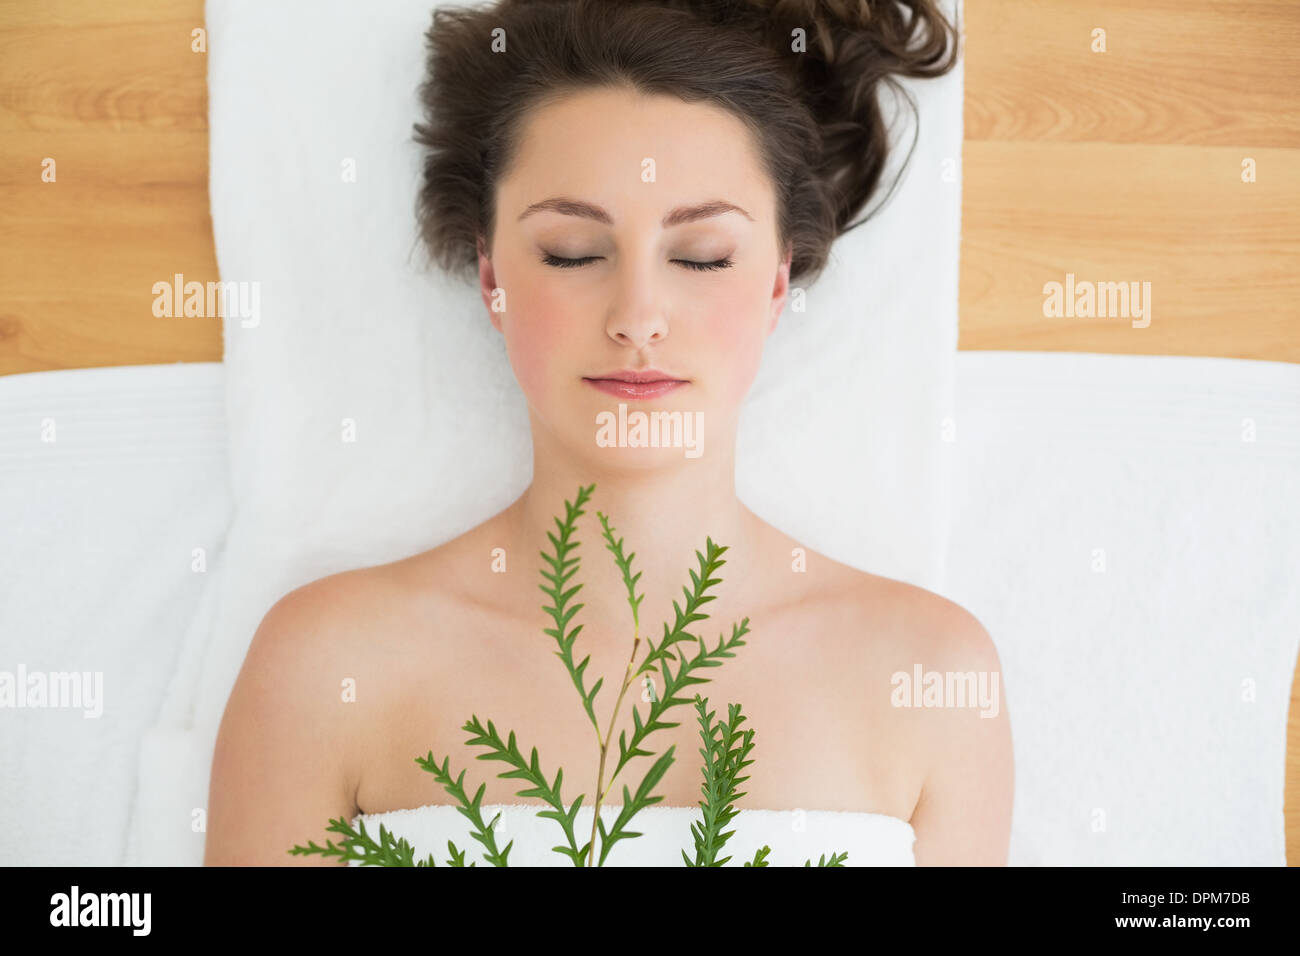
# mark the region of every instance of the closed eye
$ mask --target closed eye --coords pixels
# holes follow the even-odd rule
[[[579,267],[603,257],[592,256],[572,259],[546,254],[541,258],[544,264],[560,268],[572,268]],[[671,260],[695,271],[710,271],[729,268],[735,263],[728,257],[723,259],[707,262],[699,262],[691,260]]]
[[[549,254],[544,254],[542,261],[548,265],[563,268],[571,268],[583,265],[588,262],[593,261],[600,257],[586,257],[574,259],[564,258],[559,257]]]
[[[729,257],[711,262],[697,262],[689,260],[673,260],[694,270],[699,271],[709,271],[730,268],[733,264],[733,260]]]

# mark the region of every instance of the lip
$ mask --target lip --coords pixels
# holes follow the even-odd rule
[[[655,369],[634,370],[630,369],[623,369],[590,377],[584,377],[584,381],[600,391],[623,398],[636,399],[647,399],[656,398],[689,384],[687,380],[679,379],[668,373]]]

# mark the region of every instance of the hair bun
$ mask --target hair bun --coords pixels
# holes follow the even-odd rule
[[[744,5],[785,33],[797,26],[808,28],[810,45],[828,65],[843,59],[844,45],[864,41],[892,65],[891,72],[930,77],[941,75],[951,64],[944,67],[949,25],[940,8],[942,0],[744,0]]]
[[[763,12],[781,16],[795,16],[806,20],[814,18],[829,18],[848,26],[865,26],[872,16],[871,8],[873,0],[745,0],[747,5]]]

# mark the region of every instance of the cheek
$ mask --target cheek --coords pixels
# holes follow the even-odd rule
[[[713,358],[709,367],[701,370],[715,382],[717,396],[725,405],[739,405],[752,384],[758,370],[766,337],[766,314],[760,305],[739,306],[733,298],[727,307],[714,310],[704,328],[705,348]]]
[[[535,297],[526,301],[510,303],[513,316],[507,316],[504,321],[505,344],[511,365],[520,387],[530,401],[539,406],[547,404],[556,379],[564,367],[564,343],[573,341],[571,333],[565,326],[566,317],[572,311],[542,297]]]

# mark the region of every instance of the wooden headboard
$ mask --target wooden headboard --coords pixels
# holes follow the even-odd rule
[[[1300,219],[1300,86],[1294,82],[1294,52],[1300,45],[1300,3],[1258,0],[1225,5],[1209,0],[1149,0],[1138,10],[1123,0],[1092,0],[1084,10],[1065,0],[1035,4],[1006,0],[968,2],[960,305],[961,348],[1218,356],[1300,362],[1300,265],[1295,251]],[[177,271],[201,282],[218,279],[208,202],[206,54],[192,49],[203,21],[203,0],[134,0],[129,4],[62,0],[4,4],[0,13],[0,374],[67,368],[221,360],[220,319],[155,319],[152,283]],[[1042,276],[1064,261],[1098,275],[1138,275],[1160,285],[1163,321],[1142,330],[1108,320],[1042,321]],[[1300,679],[1294,679],[1288,728],[1286,798],[1287,858],[1300,865]],[[58,185],[41,182],[45,159],[54,159]]]

